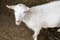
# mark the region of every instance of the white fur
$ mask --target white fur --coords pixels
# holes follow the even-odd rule
[[[35,6],[30,8],[26,6],[23,4],[18,4],[15,6],[14,6],[13,10],[14,8],[15,14],[15,19],[16,21],[20,20],[20,22],[22,21],[23,22],[29,27],[27,28],[31,28],[34,32],[34,35],[33,36],[34,40],[37,40],[37,35],[38,37],[39,32],[41,29],[42,28],[52,28],[57,27],[57,26],[60,22],[60,1],[53,1],[55,2],[51,2],[46,4]],[[7,4],[8,9],[10,6],[10,9],[12,9],[10,5],[9,7]],[[21,23],[17,23],[16,23],[17,25]],[[25,14],[24,12],[25,10]]]

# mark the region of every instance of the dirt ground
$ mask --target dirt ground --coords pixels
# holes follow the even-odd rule
[[[34,32],[30,29],[22,22],[21,25],[17,26],[16,24],[15,26],[15,22],[14,18],[15,20],[14,15],[14,11],[7,8],[6,6],[7,4],[10,5],[14,5],[20,3],[26,4],[26,5],[30,7],[33,6],[37,5],[41,4],[39,5],[50,2],[50,1],[54,1],[52,0],[0,0],[0,40],[33,40],[32,36]],[[58,31],[57,33],[57,28],[51,28],[47,29],[42,29],[39,35],[38,36],[38,40],[60,40],[60,33]]]

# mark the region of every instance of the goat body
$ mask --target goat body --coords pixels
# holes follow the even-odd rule
[[[41,29],[42,28],[52,28],[57,27],[57,26],[60,22],[60,1],[57,2],[57,1],[53,2],[46,4],[36,6],[32,7],[31,8],[31,12],[27,14],[26,15],[24,18],[23,23],[24,21],[29,28],[30,28],[35,32],[33,36],[34,38],[34,40],[37,40],[37,38],[36,38],[39,33],[39,32]]]
[[[16,17],[15,18],[19,19],[19,17],[20,17],[20,19],[22,19],[23,22],[27,25],[28,28],[32,29],[34,31],[34,35],[33,35],[34,40],[37,40],[37,37],[41,29],[41,28],[54,28],[54,27],[57,27],[58,24],[60,23],[60,1],[49,2],[51,3],[43,4],[43,5],[38,5],[38,6],[35,6],[30,8],[31,9],[30,12],[26,13],[26,14],[23,13],[25,9],[30,7],[25,6],[24,4],[21,5],[22,4],[18,5],[16,7],[15,6],[13,7],[13,6],[7,6],[9,8],[15,9],[15,15]],[[22,17],[23,14],[26,16]],[[15,8],[14,8],[15,7]],[[16,10],[17,9],[17,10]],[[22,9],[23,9],[23,10]],[[22,11],[21,11],[22,10]],[[18,12],[17,11],[18,11]],[[18,15],[18,16],[17,16]],[[21,16],[21,17],[20,17]],[[18,17],[18,18],[17,17]],[[19,22],[19,21],[18,22]]]

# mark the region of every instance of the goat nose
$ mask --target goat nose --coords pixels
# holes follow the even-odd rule
[[[20,24],[20,20],[17,20],[16,23],[16,25],[19,25]]]
[[[19,20],[16,22],[19,23],[21,21]]]

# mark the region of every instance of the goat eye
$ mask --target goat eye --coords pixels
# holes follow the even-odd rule
[[[26,13],[25,10],[24,13]]]

